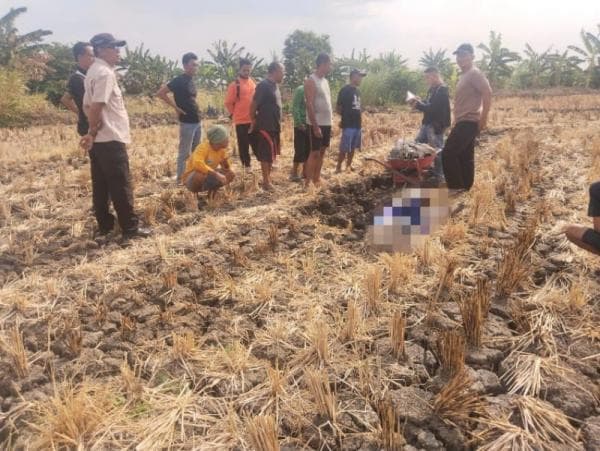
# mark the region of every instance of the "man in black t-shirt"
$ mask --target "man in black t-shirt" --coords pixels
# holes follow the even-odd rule
[[[422,125],[416,137],[415,141],[419,143],[426,143],[438,150],[434,166],[434,173],[440,182],[444,180],[444,175],[442,165],[442,157],[441,150],[444,146],[444,135],[445,131],[451,124],[451,113],[448,87],[443,82],[439,69],[432,67],[428,67],[424,72],[425,81],[429,87],[426,99],[422,100],[419,97],[409,100],[409,104],[417,110],[423,112]]]
[[[94,55],[92,47],[88,42],[79,42],[74,45],[72,52],[77,63],[77,69],[70,77],[67,83],[67,90],[60,100],[63,105],[78,116],[77,131],[80,136],[86,135],[89,127],[87,118],[83,110],[84,85],[84,81],[87,71],[94,61]]]
[[[350,83],[343,87],[338,94],[337,103],[337,111],[341,116],[341,123],[342,133],[338,159],[336,173],[340,173],[342,169],[342,164],[346,158],[346,168],[352,171],[352,162],[355,150],[361,148],[362,133],[360,92],[358,88],[362,80],[366,73],[354,68],[350,73]]]
[[[177,114],[180,124],[180,136],[177,163],[177,183],[181,183],[181,177],[185,169],[185,165],[189,156],[200,142],[201,134],[200,117],[198,105],[196,100],[197,90],[194,78],[198,69],[198,59],[195,54],[190,52],[183,55],[182,61],[183,65],[184,73],[174,78],[169,82],[161,87],[157,93],[157,96],[174,109]],[[170,91],[175,99],[171,99],[168,94]]]
[[[270,175],[273,163],[280,152],[280,139],[282,103],[279,85],[283,80],[284,74],[284,69],[281,63],[274,62],[269,65],[267,77],[257,85],[250,108],[250,116],[252,121],[250,131],[256,134],[256,144],[255,151],[257,159],[261,163],[262,179],[263,177],[262,188],[267,191],[273,191]]]

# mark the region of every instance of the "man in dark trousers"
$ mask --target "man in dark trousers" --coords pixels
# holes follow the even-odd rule
[[[84,82],[87,71],[94,61],[94,55],[92,47],[89,43],[79,42],[73,46],[73,54],[77,64],[77,69],[70,77],[67,84],[67,90],[60,100],[63,105],[78,116],[77,131],[80,136],[84,136],[88,130],[88,123],[87,118],[83,110]]]
[[[109,211],[109,201],[112,200],[124,240],[138,236],[145,237],[151,234],[149,230],[139,228],[137,216],[134,211],[132,190],[128,156],[126,147],[130,142],[129,120],[114,68],[120,59],[119,48],[126,45],[125,41],[116,39],[111,34],[103,33],[94,36],[90,41],[96,57],[85,78],[85,92],[83,104],[89,123],[89,130],[81,140],[81,146],[90,152],[93,204],[100,235],[106,235],[112,231],[114,226],[114,217]]]
[[[251,78],[252,64],[248,59],[240,58],[238,77],[228,87],[224,104],[231,116],[233,124],[235,125],[237,140],[239,157],[244,168],[248,169],[251,167],[250,146],[254,148],[252,136],[249,132],[251,121],[249,113],[251,103],[255,93],[256,85],[255,81]]]
[[[352,164],[354,152],[361,149],[362,136],[361,105],[359,86],[366,73],[357,69],[352,69],[349,76],[349,83],[340,90],[336,104],[336,110],[341,116],[341,125],[342,133],[336,170],[339,174],[342,170],[342,164],[346,159],[346,168],[353,171]]]
[[[563,231],[568,239],[573,243],[579,247],[600,256],[600,180],[590,185],[589,192],[589,197],[588,216],[593,218],[593,228],[586,227],[575,225],[568,225]]]
[[[454,125],[443,149],[442,158],[444,173],[448,189],[455,191],[469,190],[473,186],[475,169],[474,156],[475,141],[480,132],[486,129],[489,111],[491,106],[492,92],[490,85],[485,75],[474,66],[474,50],[470,44],[461,44],[454,53],[461,73],[456,89],[454,104]]]
[[[157,93],[157,96],[174,109],[178,117],[180,123],[179,144],[177,163],[177,171],[176,182],[180,184],[182,175],[184,171],[187,159],[200,142],[201,134],[200,115],[198,105],[196,100],[197,90],[194,78],[197,72],[199,64],[197,56],[190,52],[183,55],[182,60],[184,73],[174,78],[169,82],[161,87]],[[172,92],[174,99],[171,99],[167,93]]]
[[[280,151],[280,140],[282,104],[280,91],[278,85],[283,81],[284,73],[283,65],[278,62],[274,62],[269,65],[267,77],[258,84],[250,108],[250,116],[252,121],[250,132],[256,132],[256,156],[261,164],[262,178],[262,188],[267,191],[273,191],[271,177],[272,165]]]
[[[424,113],[421,127],[415,140],[419,143],[425,143],[437,149],[438,153],[435,161],[434,172],[439,181],[443,180],[443,172],[441,151],[444,145],[444,133],[451,123],[451,116],[449,94],[448,88],[444,84],[438,69],[434,67],[429,67],[424,72],[425,80],[429,88],[425,101],[417,97],[408,102],[416,109]]]

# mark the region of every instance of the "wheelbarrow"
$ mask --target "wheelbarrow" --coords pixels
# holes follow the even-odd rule
[[[436,156],[434,153],[420,158],[410,159],[389,159],[384,162],[374,158],[364,158],[365,161],[370,161],[375,162],[384,167],[392,172],[394,185],[396,186],[404,184],[417,185],[423,182],[425,173],[434,163]]]

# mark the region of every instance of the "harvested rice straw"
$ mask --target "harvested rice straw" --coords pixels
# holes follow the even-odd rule
[[[255,451],[279,451],[280,448],[277,436],[277,428],[273,416],[269,415],[260,415],[250,419],[247,423],[247,428],[250,442]]]
[[[463,334],[455,330],[441,332],[436,339],[438,359],[441,363],[442,370],[445,375],[452,377],[463,369],[465,356],[465,339]]]

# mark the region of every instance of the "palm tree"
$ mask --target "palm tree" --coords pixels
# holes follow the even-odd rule
[[[492,86],[499,86],[503,80],[510,77],[514,69],[511,64],[520,60],[518,53],[511,51],[508,48],[502,47],[502,34],[492,30],[490,33],[489,42],[487,45],[482,43],[477,47],[484,52],[482,59],[479,63],[480,68],[485,72]]]
[[[24,57],[31,56],[33,52],[40,49],[41,42],[45,36],[52,34],[52,31],[39,29],[22,35],[18,34],[18,30],[14,24],[16,18],[27,11],[26,7],[11,8],[7,14],[0,18],[0,66],[9,66],[13,67],[20,57]]]
[[[584,71],[586,75],[585,80],[585,86],[588,88],[593,85],[600,84],[600,23],[598,26],[598,35],[595,35],[582,29],[580,35],[584,47],[580,47],[573,45],[568,46],[569,49],[575,52],[582,57],[586,67]]]

